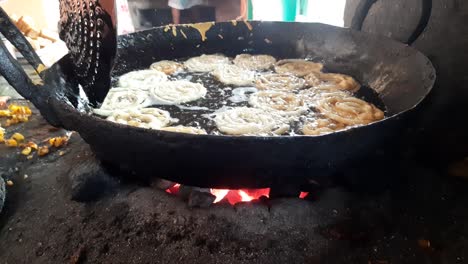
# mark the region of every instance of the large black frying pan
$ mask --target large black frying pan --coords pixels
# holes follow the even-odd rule
[[[372,124],[318,137],[298,136],[265,137],[241,136],[194,135],[143,129],[112,123],[89,114],[84,100],[77,92],[78,79],[74,77],[72,60],[67,56],[45,72],[43,87],[25,86],[14,79],[9,79],[19,92],[36,105],[51,124],[78,132],[103,162],[137,177],[149,178],[160,177],[185,184],[203,187],[242,188],[264,187],[288,183],[301,185],[345,168],[351,164],[364,163],[373,156],[399,143],[401,134],[406,125],[412,111],[429,93],[435,80],[435,72],[429,60],[415,49],[386,38],[322,24],[308,23],[258,22],[236,23],[226,22],[213,24],[206,33],[206,40],[200,32],[199,28],[206,28],[208,24],[193,26],[162,27],[123,36],[118,39],[117,56],[113,74],[117,76],[130,71],[149,67],[154,61],[189,57],[207,53],[222,53],[231,56],[241,53],[253,53],[270,54],[279,58],[306,58],[322,61],[330,71],[348,74],[375,90],[387,107],[387,118]],[[88,93],[89,101],[95,99]],[[3,63],[5,54],[0,54]]]

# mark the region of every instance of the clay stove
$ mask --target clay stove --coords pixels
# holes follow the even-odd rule
[[[466,183],[453,178],[443,177],[440,172],[409,160],[397,162],[394,171],[376,171],[366,178],[368,185],[359,184],[361,190],[357,192],[335,185],[320,191],[310,191],[306,199],[292,198],[271,198],[265,202],[264,198],[230,204],[228,198],[204,208],[189,205],[181,195],[185,187],[179,189],[179,197],[168,193],[164,190],[175,184],[157,180],[152,184],[125,180],[102,169],[89,148],[78,135],[74,134],[61,157],[57,151],[43,158],[26,160],[13,149],[0,147],[0,166],[6,177],[15,183],[9,188],[5,207],[0,217],[0,260],[7,263],[282,263],[464,263],[468,243],[461,237],[467,217],[465,206],[467,200]],[[51,127],[34,111],[31,121],[14,128],[24,132],[25,137],[31,138],[49,135]],[[213,202],[212,193],[205,191]]]

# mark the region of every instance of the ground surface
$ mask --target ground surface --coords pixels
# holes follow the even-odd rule
[[[377,195],[355,194],[336,188],[327,190],[320,194],[319,200],[313,202],[296,199],[274,200],[269,207],[264,204],[217,205],[207,209],[190,209],[181,199],[152,188],[131,183],[122,183],[114,191],[97,202],[80,203],[70,200],[68,172],[78,161],[91,157],[89,147],[75,134],[61,157],[58,150],[43,158],[29,160],[18,154],[18,150],[0,146],[0,169],[6,177],[14,182],[14,186],[8,188],[6,207],[0,216],[0,263],[250,263],[468,263],[468,209],[468,185],[462,180],[435,175],[431,170],[419,168],[406,170],[402,178],[407,180]],[[40,117],[35,116],[31,122],[17,127],[27,138],[39,141],[64,131],[51,130]]]

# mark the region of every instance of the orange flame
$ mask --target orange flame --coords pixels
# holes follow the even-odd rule
[[[210,189],[211,194],[213,194],[216,198],[214,203],[218,203],[223,200],[227,200],[230,204],[234,205],[240,202],[249,202],[258,199],[263,196],[268,197],[270,192],[270,188],[265,188],[263,189],[242,189],[238,190],[220,189]],[[180,184],[176,184],[176,185],[166,190],[167,193],[172,194],[176,194],[179,192]],[[308,192],[301,192],[299,198],[304,199],[308,194]]]
[[[211,189],[210,192],[217,198],[213,203],[217,203],[225,199],[231,204],[233,205],[239,202],[249,202],[253,200],[258,199],[263,196],[269,197],[270,188],[265,188],[263,189],[243,189],[239,190],[217,189]]]

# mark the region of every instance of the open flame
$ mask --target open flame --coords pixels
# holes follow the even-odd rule
[[[211,194],[213,194],[216,198],[214,203],[218,203],[223,200],[227,200],[230,204],[234,205],[240,202],[249,202],[260,198],[263,196],[269,198],[270,188],[265,188],[261,189],[241,189],[237,190],[221,189],[210,189]],[[177,184],[172,187],[166,190],[166,192],[172,194],[176,194],[179,192],[180,184]],[[308,192],[301,192],[298,198],[304,199],[308,194]]]

